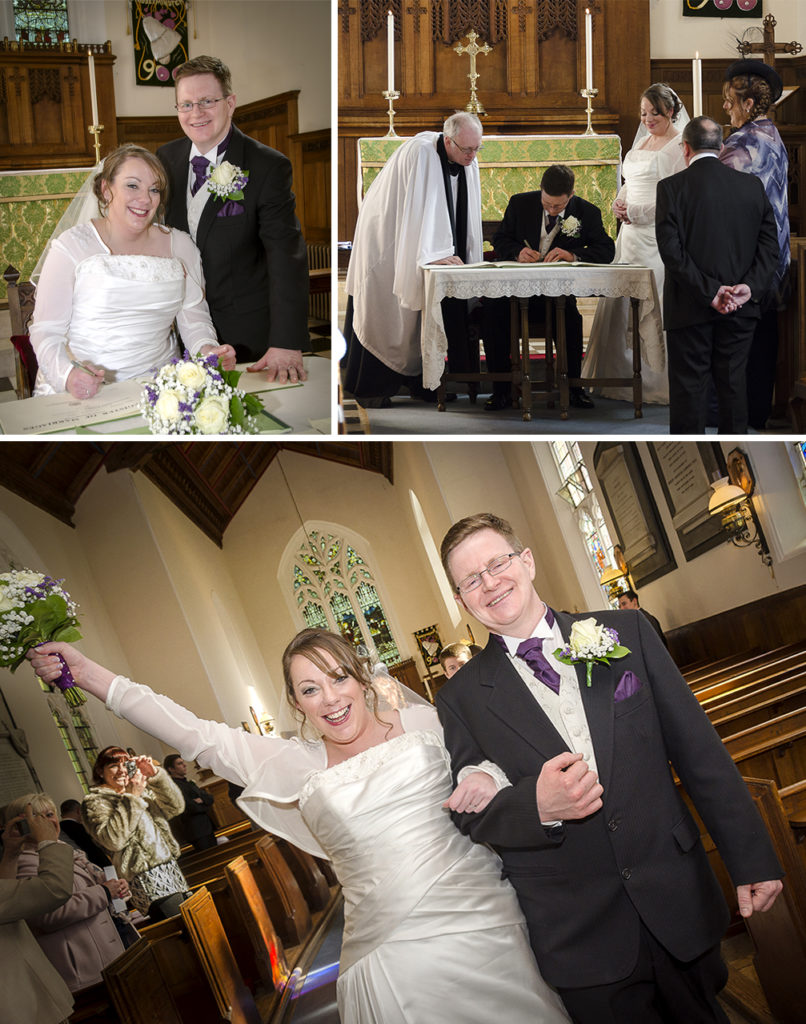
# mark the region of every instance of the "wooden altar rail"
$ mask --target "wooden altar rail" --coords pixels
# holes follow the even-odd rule
[[[801,585],[695,621],[666,632],[671,655],[678,666],[701,665],[743,651],[763,651],[803,641],[803,624],[806,620],[806,585]]]

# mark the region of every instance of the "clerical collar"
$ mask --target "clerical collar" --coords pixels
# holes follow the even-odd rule
[[[554,634],[555,616],[546,603],[544,616],[540,620],[529,638],[505,636],[494,633],[490,634],[506,652],[514,657],[518,647],[524,640],[533,637],[544,639],[551,639]]]
[[[437,150],[442,160],[443,166],[448,173],[452,176],[457,177],[463,169],[463,165],[452,162],[447,155],[444,139],[444,135],[440,135],[437,141]]]

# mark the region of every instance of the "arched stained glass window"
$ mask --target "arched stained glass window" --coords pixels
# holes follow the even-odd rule
[[[363,556],[354,546],[338,535],[314,529],[300,546],[294,558],[292,583],[295,603],[307,626],[336,630],[356,644],[374,647],[380,660],[389,665],[397,664],[401,657],[382,604],[371,569]]]
[[[63,33],[65,38],[69,38],[67,0],[14,0],[13,4],[15,24],[15,28],[18,38],[25,32],[30,40],[35,39],[37,33],[41,34],[48,33],[54,43],[57,38],[57,33]]]

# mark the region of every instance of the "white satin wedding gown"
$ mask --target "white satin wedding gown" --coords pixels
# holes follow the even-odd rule
[[[665,339],[662,323],[662,304],[664,269],[655,238],[655,201],[657,181],[686,167],[679,133],[661,149],[653,152],[637,145],[628,152],[623,163],[624,184],[618,196],[627,202],[627,213],[631,223],[623,223],[618,233],[614,263],[638,264],[653,269],[658,295],[658,304],[646,303],[642,306],[639,333],[641,341],[643,402],[668,405],[669,397]],[[632,377],[632,327],[629,298],[599,298],[582,369],[582,377]],[[632,388],[607,388],[594,393],[626,401],[632,401]]]
[[[188,234],[170,228],[170,256],[120,255],[110,253],[91,221],[69,229],[53,241],[37,286],[35,311],[29,334],[39,365],[35,395],[64,392],[73,359],[104,367],[106,382],[130,379],[162,366],[179,352],[170,330],[176,318],[185,345],[194,355],[203,344],[219,344],[204,295],[204,282],[199,253]]]
[[[459,833],[442,805],[452,790],[450,768],[436,712],[430,707],[400,709],[405,733],[330,768],[323,744],[256,736],[198,718],[166,698],[117,676],[106,703],[113,711],[229,780],[246,787],[238,802],[259,825],[316,855],[329,858],[344,891],[345,923],[337,993],[342,1024],[430,1024],[441,1019],[469,1024],[569,1024],[558,995],[545,984],[537,969],[515,892],[500,875],[500,862],[494,853]]]

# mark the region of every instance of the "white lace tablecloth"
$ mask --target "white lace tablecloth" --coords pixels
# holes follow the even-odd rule
[[[548,264],[482,264],[469,266],[427,265],[422,268],[425,272],[425,292],[421,331],[421,345],[424,387],[432,390],[438,387],[444,369],[447,345],[440,305],[443,298],[505,297],[558,296],[564,295],[585,296],[632,297],[642,303],[650,299],[657,304],[658,298],[653,272],[649,268],[629,265],[596,265],[559,262]]]

